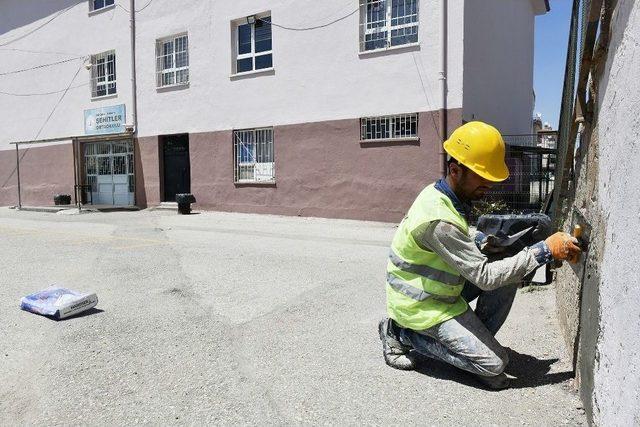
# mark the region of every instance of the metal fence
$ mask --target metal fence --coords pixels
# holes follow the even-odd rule
[[[510,135],[504,136],[506,146],[506,161],[510,171],[510,176],[506,181],[496,184],[481,203],[475,204],[474,218],[483,213],[525,213],[541,211],[553,191],[555,182],[557,131],[543,131],[536,134],[528,135]]]

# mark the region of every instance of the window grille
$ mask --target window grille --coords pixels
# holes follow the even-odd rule
[[[235,28],[236,50],[235,66],[234,73],[240,73],[269,68],[273,68],[272,47],[272,39],[271,16],[264,16],[266,17],[256,18],[254,23],[249,23],[244,20],[240,21]]]
[[[116,60],[115,51],[112,50],[95,55],[92,55],[91,62],[92,97],[95,98],[115,94],[117,93],[116,80]]]
[[[95,11],[106,8],[110,6],[114,5],[114,0],[90,0],[89,2],[91,11]]]
[[[274,182],[275,178],[273,138],[273,128],[261,128],[255,129],[234,131],[234,182],[238,183],[249,182]]]
[[[156,85],[158,88],[170,86],[185,85],[189,83],[189,68],[188,37],[185,33],[177,36],[173,36],[156,41]]]
[[[399,115],[361,118],[361,141],[374,140],[414,139],[418,137],[418,113]]]
[[[96,142],[96,143],[86,143],[84,150],[85,155],[84,162],[87,184],[91,186],[91,192],[98,193],[98,176],[111,175],[128,175],[128,191],[132,194],[135,190],[133,146],[130,142]],[[87,191],[87,198],[91,197]]]
[[[360,20],[361,24],[360,39],[360,51],[367,51],[383,49],[418,42],[419,14],[419,0],[360,0]]]

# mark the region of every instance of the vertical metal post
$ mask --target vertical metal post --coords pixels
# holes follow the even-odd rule
[[[16,149],[16,171],[17,179],[18,201],[18,209],[20,210],[22,206],[21,201],[21,190],[20,175],[19,162],[20,164],[19,151],[19,143],[15,143]]]
[[[439,116],[440,120],[440,126],[441,138],[439,152],[440,172],[441,176],[445,176],[447,172],[447,157],[443,147],[443,143],[447,138],[448,134],[447,123],[447,63],[448,57],[447,53],[448,37],[448,33],[447,0],[441,0],[441,35],[440,39],[441,59],[441,68],[440,72],[441,88],[441,108]]]

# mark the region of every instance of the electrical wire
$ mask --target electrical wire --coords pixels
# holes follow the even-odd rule
[[[13,48],[0,48],[0,52],[5,51],[11,51],[28,53],[39,54],[52,54],[78,57],[83,55],[81,55],[77,53],[59,52],[55,51],[42,51],[25,49]]]
[[[52,91],[48,92],[28,93],[15,93],[0,91],[0,95],[12,96],[19,97],[43,96],[57,94],[63,92],[68,89],[62,89],[60,90]],[[69,90],[88,86],[91,84],[89,83],[82,84],[70,87]]]
[[[37,140],[41,133],[44,128],[64,98],[67,93],[70,89],[77,76],[82,68],[82,64],[77,70],[69,84],[60,97],[52,110],[34,138],[34,140]]]
[[[146,5],[139,9],[136,9],[135,12],[138,13],[142,11],[148,7],[153,1],[154,0],[149,0]],[[118,3],[115,5],[120,8],[125,11],[125,12],[130,13],[130,10],[126,9],[125,7]]]
[[[261,21],[282,29],[293,31],[308,31],[327,27],[341,21],[346,19],[358,12],[359,7],[350,13],[344,16],[327,23],[311,27],[307,27],[299,28],[289,27],[277,24],[270,21],[266,20],[256,17],[256,21]]]
[[[56,14],[51,18],[42,24],[30,31],[24,34],[6,42],[0,43],[0,47],[6,46],[13,43],[18,41],[34,33],[48,24],[77,5],[84,2],[82,0],[62,10]]]
[[[24,69],[17,70],[6,72],[0,73],[0,76],[10,75],[12,74],[16,74],[28,71],[35,70],[48,67],[74,61],[85,58],[87,57],[75,57],[77,58],[72,58],[51,63],[43,64],[36,66]]]

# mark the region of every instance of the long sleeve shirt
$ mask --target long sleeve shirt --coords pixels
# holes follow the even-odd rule
[[[424,249],[437,253],[444,261],[455,269],[467,280],[484,290],[491,290],[518,282],[538,267],[549,262],[548,251],[544,242],[526,248],[514,256],[491,262],[480,250],[472,237],[468,236],[455,226],[444,221],[436,221],[417,228],[412,234],[414,240]]]

